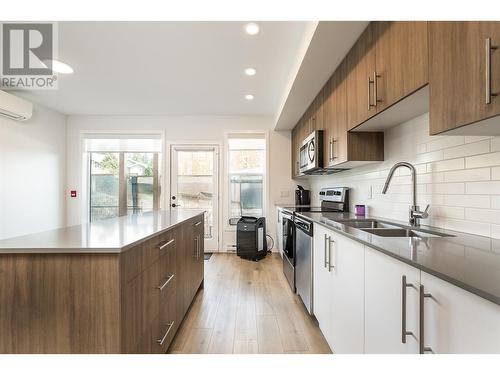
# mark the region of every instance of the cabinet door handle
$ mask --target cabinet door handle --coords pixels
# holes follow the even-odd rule
[[[200,251],[201,247],[200,244],[201,238],[200,240],[200,235],[198,235],[197,246],[197,258],[199,259],[200,255]]]
[[[168,328],[167,330],[161,339],[157,339],[156,342],[161,346],[162,346],[168,336],[169,333],[175,322],[173,320],[172,322],[168,324]]]
[[[420,290],[419,288],[420,295],[419,302],[419,313],[420,317],[419,322],[419,353],[424,354],[427,352],[434,352],[430,347],[426,347],[424,341],[425,334],[424,331],[425,323],[424,302],[425,298],[431,298],[433,294],[425,293],[424,286],[420,284]]]
[[[402,278],[402,343],[406,345],[406,336],[410,336],[414,334],[410,331],[406,331],[406,316],[407,304],[406,289],[409,287],[413,287],[415,286],[411,283],[407,283],[406,280],[406,275],[403,275]]]
[[[368,76],[368,82],[367,86],[368,90],[367,92],[368,100],[368,111],[370,111],[372,107],[376,107],[375,106],[371,101],[371,85],[374,81],[372,80],[370,76]]]
[[[377,103],[382,102],[382,100],[378,98],[378,90],[377,79],[381,77],[381,76],[376,73],[376,71],[373,72],[374,95],[374,107],[377,107]]]
[[[328,239],[329,239],[328,253],[329,263],[328,271],[330,272],[333,269],[335,269],[335,267],[336,266],[332,265],[331,256],[331,247],[332,242],[336,247],[336,243],[334,239],[333,241],[330,236]]]
[[[156,287],[161,291],[170,283],[170,281],[174,278],[175,274],[172,274],[172,275],[168,277],[166,281],[160,286]]]
[[[485,50],[486,54],[485,59],[485,84],[486,104],[491,104],[491,96],[497,96],[497,93],[492,93],[491,88],[491,51],[497,49],[497,46],[492,46],[490,37],[485,39]]]
[[[162,250],[170,245],[175,242],[175,239],[172,239],[162,245],[159,246],[159,250]]]
[[[327,249],[329,245],[328,238],[327,234],[325,234],[324,243],[324,268],[328,268],[327,253],[328,250]]]
[[[193,225],[195,226],[195,227],[200,225],[201,223],[201,221],[199,221]]]

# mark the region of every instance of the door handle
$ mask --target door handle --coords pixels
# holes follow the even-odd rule
[[[380,99],[378,99],[378,91],[377,78],[378,78],[382,77],[376,73],[376,71],[373,72],[374,80],[373,78],[374,90],[374,106],[377,107],[377,103],[382,102],[382,100]]]
[[[374,83],[374,82],[369,75],[368,78],[368,84],[367,82],[368,89],[368,93],[367,91],[368,97],[368,111],[370,111],[372,107],[376,107],[375,106],[371,101],[371,84]]]
[[[425,323],[425,319],[424,304],[425,298],[431,298],[433,294],[425,293],[424,286],[420,284],[419,295],[419,313],[420,317],[419,326],[419,353],[424,354],[427,352],[434,352],[430,347],[426,347],[424,339],[425,335],[424,331]]]
[[[175,239],[172,239],[167,242],[159,246],[159,250],[162,250],[170,245],[175,242]]]
[[[170,283],[170,281],[174,278],[175,274],[172,274],[172,275],[168,277],[166,281],[160,286],[156,287],[161,291]]]
[[[407,331],[406,326],[406,314],[407,306],[406,289],[409,287],[413,287],[415,286],[411,283],[407,283],[406,280],[406,275],[403,275],[402,278],[402,333],[402,343],[406,345],[406,336],[410,336],[414,334],[410,331]]]
[[[493,45],[492,47],[491,38],[489,37],[485,39],[485,50],[486,54],[485,59],[486,57],[485,64],[485,84],[486,104],[491,104],[491,96],[497,96],[497,93],[492,93],[491,88],[491,54],[492,50],[496,50],[498,47]]]
[[[335,269],[335,267],[336,266],[332,265],[331,256],[331,246],[332,242],[336,247],[336,243],[334,239],[333,241],[329,235],[328,239],[329,243],[328,250],[328,257],[329,261],[328,268],[329,273],[332,269]]]
[[[324,243],[324,268],[328,268],[327,253],[327,246],[329,246],[328,238],[327,234],[325,234]]]
[[[167,330],[161,339],[157,339],[156,342],[161,346],[162,346],[168,336],[169,333],[175,322],[173,320],[172,322],[168,324],[168,328]]]

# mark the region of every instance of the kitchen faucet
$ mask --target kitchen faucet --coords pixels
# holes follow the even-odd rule
[[[409,210],[409,222],[410,226],[420,226],[420,219],[424,219],[428,217],[429,204],[424,211],[420,211],[419,207],[416,202],[416,186],[417,188],[416,179],[416,171],[415,167],[411,164],[407,162],[398,162],[390,170],[382,192],[382,194],[386,194],[391,180],[396,169],[400,167],[405,167],[411,170],[412,186],[412,204]]]

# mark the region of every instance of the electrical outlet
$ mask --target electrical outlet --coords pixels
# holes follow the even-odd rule
[[[370,184],[366,190],[365,197],[367,200],[371,200],[372,198],[372,187]]]

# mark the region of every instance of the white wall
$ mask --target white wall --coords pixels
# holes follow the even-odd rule
[[[425,114],[385,131],[385,162],[357,168],[329,176],[312,177],[307,181],[313,191],[313,204],[319,204],[318,192],[321,187],[340,186],[347,186],[351,188],[350,203],[352,212],[355,204],[367,204],[371,215],[408,221],[411,188],[408,169],[398,169],[386,196],[381,194],[386,177],[391,166],[398,161],[409,161],[417,167],[417,202],[423,209],[427,203],[431,205],[430,218],[421,222],[425,224],[475,234],[500,238],[500,137],[446,136],[429,136],[429,115]],[[368,193],[371,189],[373,197],[369,200]]]
[[[16,122],[0,116],[0,239],[17,236],[64,226],[65,222],[65,176],[66,166],[65,162],[66,144],[66,120],[65,116],[41,106],[35,105],[33,116],[30,120],[23,122]]]
[[[271,118],[265,117],[241,116],[68,116],[67,148],[68,165],[67,174],[67,189],[76,189],[79,193],[77,198],[68,198],[67,207],[67,225],[73,225],[81,222],[85,205],[82,196],[82,165],[81,136],[82,132],[95,131],[139,131],[143,132],[154,131],[163,131],[166,142],[217,143],[221,145],[221,162],[225,154],[223,149],[225,134],[231,131],[269,131],[269,191],[267,202],[267,215],[268,233],[275,238],[276,228],[276,215],[274,207],[274,203],[281,203],[280,197],[282,192],[292,198],[294,185],[290,177],[290,132],[277,132],[271,131],[273,123]],[[228,231],[222,233],[223,240],[220,244],[222,250],[234,243],[234,232]],[[226,182],[224,168],[221,168],[221,176],[222,200],[226,200],[225,187]],[[166,161],[164,165],[165,184],[170,183]],[[163,206],[167,207],[169,198],[168,194],[163,194]],[[220,224],[223,225],[223,211],[220,210]],[[163,192],[167,191],[164,185]]]

